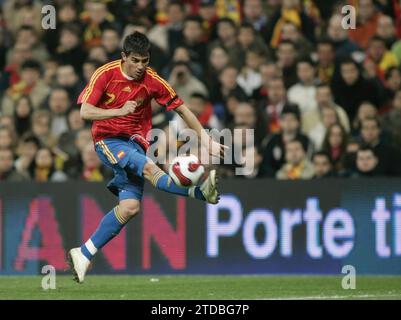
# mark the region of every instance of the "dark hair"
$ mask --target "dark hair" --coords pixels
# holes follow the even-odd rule
[[[348,135],[345,129],[341,124],[342,123],[334,123],[328,128],[326,134],[324,138],[322,150],[331,153],[331,146],[329,140],[331,133],[332,129],[335,127],[339,127],[341,131],[342,136],[342,140],[340,148],[342,153],[344,153],[345,152],[348,141]]]
[[[206,96],[202,93],[198,92],[193,92],[195,93],[192,93],[190,97],[193,98],[201,99],[204,102],[208,101],[207,100]]]
[[[42,146],[41,145],[40,141],[37,137],[30,133],[29,133],[22,137],[21,138],[21,142],[26,143],[32,143],[36,145],[38,149]]]
[[[358,152],[371,151],[373,155],[377,158],[378,158],[378,155],[374,148],[373,149],[370,145],[366,144],[362,144],[364,145],[361,145],[359,149],[357,150],[357,154]]]
[[[332,166],[333,164],[333,162],[330,155],[327,151],[319,151],[315,152],[312,156],[312,162],[316,157],[321,156],[326,157]]]
[[[30,31],[34,33],[35,35],[36,33],[36,31],[32,26],[28,25],[23,25],[17,30],[17,34],[19,34],[20,31]]]
[[[230,24],[232,28],[236,29],[237,28],[235,22],[231,19],[227,17],[223,17],[225,18],[222,18],[217,21],[217,25],[221,23],[226,23]]]
[[[324,38],[319,39],[317,43],[317,46],[322,45],[329,45],[334,49],[335,45],[334,47],[334,42],[329,38],[328,37],[324,37]]]
[[[247,21],[243,22],[240,26],[241,30],[242,28],[246,29],[250,29],[254,32],[252,33],[255,33],[255,29],[253,25],[253,24]]]
[[[168,7],[173,6],[174,6],[174,5],[179,7],[182,10],[180,11],[185,11],[185,6],[181,1],[177,0],[173,0],[168,3]]]
[[[374,117],[368,117],[362,120],[360,126],[361,124],[361,128],[362,130],[363,123],[367,121],[374,121],[379,129],[381,129],[381,124],[380,119],[376,116]]]
[[[304,152],[308,151],[307,150],[307,146],[305,146],[303,142],[299,137],[296,137],[291,140],[287,142],[287,145],[291,143],[299,143]]]
[[[291,103],[286,103],[284,106],[282,111],[280,115],[280,118],[287,114],[291,114],[295,116],[299,123],[301,121],[300,110],[299,112],[299,107],[297,104]]]
[[[385,71],[385,80],[387,80],[391,77],[393,72],[396,71],[401,75],[401,71],[400,68],[396,67],[397,66],[393,66],[389,68]]]
[[[42,69],[41,65],[38,61],[34,60],[27,60],[21,64],[21,70],[32,69],[33,69],[41,73]]]
[[[188,22],[194,22],[198,24],[200,28],[201,27],[202,29],[203,18],[201,16],[197,15],[192,15],[187,17],[186,17],[184,21],[184,25]]]
[[[313,60],[307,57],[304,57],[297,60],[297,65],[301,63],[305,63],[311,65],[309,66],[314,67],[317,65],[312,61]]]
[[[284,40],[280,41],[280,42],[277,47],[278,47],[285,44],[290,44],[294,49],[295,47],[295,45],[293,41],[289,40]]]
[[[383,43],[385,45],[386,43],[384,39],[385,38],[380,37],[382,36],[375,35],[369,39],[369,46],[372,42],[376,42],[379,41]]]
[[[66,24],[61,27],[61,31],[67,31],[73,34],[79,38],[80,38],[81,33],[81,29],[79,25],[75,23],[71,22]]]
[[[323,83],[319,83],[315,86],[316,88],[316,89],[328,87],[330,90],[331,92],[332,90],[330,84],[322,82]]]
[[[142,56],[146,56],[150,51],[151,44],[148,38],[143,34],[137,31],[136,31],[124,38],[123,48],[123,52],[127,55],[132,54],[130,53],[138,54]]]
[[[94,59],[89,59],[83,62],[85,63],[82,64],[89,64],[93,65],[95,69],[97,69],[103,65],[102,62],[99,61]]]
[[[360,69],[360,65],[351,57],[347,57],[343,59],[340,62],[340,66],[344,65],[345,64],[353,64],[359,71]]]

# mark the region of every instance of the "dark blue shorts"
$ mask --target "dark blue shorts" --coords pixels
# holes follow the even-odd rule
[[[95,149],[101,160],[105,165],[113,170],[114,174],[114,178],[108,183],[107,187],[114,195],[118,196],[120,200],[129,199],[134,199],[141,200],[144,186],[143,169],[144,165],[148,162],[144,149],[137,143],[127,138],[107,138],[96,143]]]

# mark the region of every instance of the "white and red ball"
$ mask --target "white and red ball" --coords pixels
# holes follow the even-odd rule
[[[175,157],[169,167],[169,174],[175,183],[176,184],[183,187],[187,187],[192,186],[197,184],[204,173],[205,170],[204,167],[196,156],[191,154],[192,155],[182,155]]]

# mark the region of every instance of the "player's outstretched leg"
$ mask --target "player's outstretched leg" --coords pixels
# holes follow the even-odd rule
[[[187,196],[208,202],[209,203],[214,204],[218,203],[219,198],[219,194],[217,188],[217,183],[218,181],[216,171],[212,169],[207,179],[199,186],[194,186],[187,188],[176,185],[170,176],[153,163],[149,162],[144,165],[143,170],[143,175],[146,179],[150,181],[152,185],[161,190],[178,195]]]
[[[140,204],[138,200],[132,199],[126,199],[120,201],[119,205],[114,208],[108,213],[104,217],[101,221],[97,229],[87,241],[80,247],[71,249],[68,254],[68,262],[74,275],[74,279],[79,283],[83,282],[91,260],[96,253],[100,249],[117,235],[130,219],[138,213],[140,208]]]

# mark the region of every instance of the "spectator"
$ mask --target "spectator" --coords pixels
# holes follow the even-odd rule
[[[262,52],[260,53],[267,58],[272,58],[272,54],[269,49],[263,41],[261,37],[256,31],[251,23],[247,22],[243,22],[239,29],[238,36],[238,41],[240,45],[241,49],[241,56],[236,59],[241,59],[241,65],[245,64],[246,60],[246,51],[250,50],[258,52]]]
[[[47,29],[43,36],[43,41],[46,46],[48,51],[53,55],[56,53],[57,48],[59,44],[60,35],[60,31],[62,30],[65,25],[76,25],[81,28],[80,20],[79,22],[78,12],[79,8],[72,3],[66,2],[56,7],[57,19],[57,27],[54,29]]]
[[[360,148],[357,152],[356,157],[356,170],[352,177],[373,177],[381,175],[379,168],[380,161],[373,148],[368,146],[365,146]]]
[[[198,119],[205,129],[216,129],[220,130],[222,127],[220,122],[218,118],[213,113],[213,106],[208,102],[206,97],[201,93],[194,92],[191,97],[188,101],[188,107],[194,114]],[[176,127],[174,132],[175,136],[184,129],[186,128],[185,122],[182,119],[178,114],[175,114],[173,120],[175,123]]]
[[[209,52],[216,46],[223,47],[227,52],[230,58],[230,62],[238,68],[242,66],[240,60],[237,58],[241,56],[241,47],[238,41],[237,34],[237,29],[235,24],[232,19],[227,18],[223,18],[218,21],[216,26],[218,39],[212,42],[209,46]]]
[[[333,106],[328,106],[321,109],[319,114],[320,118],[316,125],[310,131],[308,135],[309,138],[312,142],[316,150],[321,150],[323,145],[324,140],[330,127],[335,124],[339,124],[339,118],[338,114]]]
[[[382,174],[389,176],[395,176],[400,174],[401,170],[401,163],[399,151],[398,151],[391,146],[391,144],[385,141],[381,137],[381,124],[378,118],[369,118],[362,120],[361,125],[360,135],[361,143],[371,147],[373,149],[379,160],[379,162],[377,170]]]
[[[216,95],[220,88],[219,75],[222,71],[229,63],[229,57],[227,52],[224,48],[219,46],[215,46],[215,47],[211,49],[209,57],[208,69],[207,69],[205,78],[207,79],[206,84],[211,97],[214,95]]]
[[[86,58],[86,52],[83,50],[80,37],[80,30],[78,26],[74,24],[69,24],[62,27],[60,33],[59,44],[56,50],[55,57],[58,62],[65,64],[72,64],[78,73],[83,63]]]
[[[248,101],[241,101],[238,105],[233,114],[234,116],[234,127],[243,127],[254,130],[254,143],[258,149],[262,142],[265,137],[265,132],[264,121],[261,110]]]
[[[301,142],[304,150],[309,150],[309,139],[304,135],[300,133],[300,117],[298,109],[294,106],[288,105],[283,110],[280,116],[280,132],[270,136],[266,146],[262,151],[263,158],[260,171],[262,176],[275,177],[277,172],[285,163],[285,144],[295,139]]]
[[[35,30],[33,26],[23,25],[17,31],[15,39],[14,48],[19,48],[23,47],[31,51],[31,56],[34,60],[39,61],[44,61],[49,58],[49,54],[44,44],[39,41],[39,35]],[[14,50],[9,50],[7,56],[7,61],[11,61],[14,54]]]
[[[390,16],[384,15],[380,15],[377,22],[376,35],[384,39],[387,49],[391,50],[392,46],[397,42],[396,31],[395,26],[393,20]]]
[[[336,111],[336,116],[335,116],[347,132],[350,132],[350,125],[348,117],[346,113],[342,107],[336,104],[335,104],[333,95],[330,86],[326,84],[319,84],[316,89],[316,95],[315,99],[317,104],[317,108],[313,110],[306,112],[302,115],[302,131],[309,135],[316,127],[321,127],[321,129],[317,129],[319,132],[322,128],[322,121],[323,117],[322,112],[325,108],[332,108]],[[326,121],[325,123],[326,129],[330,123],[332,125],[332,121]]]
[[[67,154],[69,158],[77,157],[78,151],[75,145],[75,139],[78,131],[85,127],[85,123],[80,116],[80,109],[71,109],[68,113],[67,118],[68,116],[68,130],[61,135],[58,140],[58,148],[62,151]]]
[[[13,133],[12,129],[8,127],[0,127],[0,149],[9,149],[14,150],[14,149],[16,146],[16,141],[15,136]]]
[[[357,22],[356,29],[349,29],[349,38],[356,43],[360,48],[365,49],[368,47],[369,39],[375,35],[377,29],[379,18],[382,14],[376,10],[373,0],[358,0]]]
[[[53,57],[48,59],[44,62],[44,66],[43,79],[44,81],[50,88],[56,80],[56,76],[58,65],[59,64],[57,60]]]
[[[268,95],[268,84],[271,79],[279,77],[282,77],[281,71],[278,67],[274,62],[263,62],[259,67],[259,72],[261,76],[261,85],[259,88],[255,89],[252,95],[252,98],[258,102],[261,102],[267,99]]]
[[[285,156],[286,162],[276,174],[276,178],[280,180],[288,180],[309,179],[313,178],[314,174],[313,164],[309,161],[306,155],[305,150],[301,141],[295,138],[294,140],[287,142],[285,146]]]
[[[302,59],[297,62],[297,76],[299,80],[296,84],[290,87],[288,91],[288,99],[289,101],[298,105],[302,114],[309,111],[317,109],[316,94],[316,88],[315,67],[313,62],[309,59]]]
[[[173,52],[178,46],[180,41],[181,41],[183,25],[185,17],[185,9],[184,4],[179,1],[173,1],[168,2],[166,11],[167,19],[166,24],[157,24],[152,27],[149,31],[148,35],[150,40],[161,48],[165,52]]]
[[[330,18],[327,32],[327,36],[332,42],[334,46],[335,50],[335,55],[338,61],[350,56],[353,53],[360,50],[357,44],[348,38],[348,30],[344,29],[342,26],[343,15],[339,14],[335,14]]]
[[[120,43],[121,41],[118,30],[115,28],[110,27],[105,29],[102,34],[102,46],[105,48],[107,56],[107,60],[110,61],[116,60],[121,58],[121,50]]]
[[[289,21],[293,23],[301,30],[303,35],[310,41],[313,43],[315,39],[314,28],[314,23],[308,15],[304,11],[300,0],[283,0],[282,7],[275,12],[272,16],[267,27],[268,29],[267,42],[275,49],[280,40],[280,34],[282,27],[284,23]]]
[[[54,156],[52,152],[49,148],[41,147],[37,152],[34,159],[28,169],[32,180],[36,182],[62,182],[67,180],[67,177],[65,173],[61,171],[56,169],[54,160]]]
[[[21,80],[17,83],[12,86],[7,90],[5,95],[2,100],[1,109],[4,114],[13,114],[14,110],[13,109],[14,104],[21,96],[26,95],[30,97],[32,104],[35,109],[39,108],[49,93],[50,89],[44,82],[41,78],[41,65],[36,61],[32,60],[28,60],[23,63],[21,67]]]
[[[244,20],[251,24],[255,30],[265,38],[266,38],[267,34],[267,26],[268,20],[265,14],[263,9],[263,5],[261,0],[245,0],[243,6]]]
[[[180,46],[175,49],[172,58],[166,65],[163,69],[162,73],[165,77],[169,77],[171,73],[172,68],[174,67],[176,63],[182,62],[187,63],[196,78],[201,79],[203,79],[202,75],[204,74],[204,69],[200,63],[192,61],[191,60],[190,54],[188,49]]]
[[[76,101],[80,93],[85,86],[80,80],[75,70],[72,65],[65,64],[67,65],[61,65],[57,67],[56,74],[56,82],[58,86],[66,90],[71,101]]]
[[[323,178],[332,177],[336,176],[333,170],[333,165],[329,154],[323,151],[313,153],[312,160],[314,171],[315,173],[314,178],[318,179]]]
[[[105,170],[94,148],[93,143],[88,143],[81,152],[81,156],[83,165],[80,174],[80,179],[86,181],[91,182],[95,182],[104,181],[104,175],[103,171]]]
[[[255,90],[261,86],[261,76],[259,72],[259,66],[264,62],[263,52],[259,52],[255,50],[250,50],[246,52],[246,62],[237,78],[237,82],[239,86],[243,89],[247,96],[251,96]]]
[[[104,64],[108,62],[108,58],[106,50],[103,46],[99,45],[97,46],[93,46],[89,49],[88,58],[88,59],[95,60],[96,60]]]
[[[210,40],[213,35],[212,34],[216,24],[218,20],[216,4],[215,6],[215,0],[201,0],[200,2],[199,13],[203,20],[203,27],[205,31],[207,40]]]
[[[203,26],[203,21],[201,17],[197,16],[193,16],[185,19],[184,24],[182,41],[179,45],[185,48],[189,51],[190,60],[196,63],[198,63],[204,68],[206,67],[207,59],[207,47],[204,41],[205,39],[204,31]]]
[[[7,148],[0,148],[0,181],[3,182],[21,182],[26,181],[26,178],[17,172],[13,167],[13,153],[11,149]]]
[[[229,65],[220,72],[219,79],[220,85],[218,89],[211,92],[211,102],[215,105],[216,111],[223,106],[224,109],[226,107],[227,99],[229,95],[234,94],[242,100],[244,100],[247,98],[246,94],[241,87],[237,84],[237,78],[239,73],[235,66]],[[225,109],[224,113],[228,112]]]
[[[83,23],[83,31],[84,45],[86,49],[90,49],[95,46],[101,45],[102,40],[101,35],[106,28],[111,27],[115,24],[115,18],[113,14],[109,12],[107,6],[105,2],[93,0],[85,2],[85,11],[81,15],[81,19]]]
[[[325,137],[323,143],[322,150],[328,153],[333,163],[334,172],[339,173],[345,169],[344,160],[346,149],[347,144],[348,136],[344,128],[339,124],[332,124],[328,129]]]
[[[30,179],[30,174],[28,169],[34,159],[36,154],[40,147],[40,143],[38,139],[29,133],[24,135],[21,139],[17,149],[17,154],[18,158],[14,161],[16,171],[22,175],[27,179]]]
[[[391,103],[394,98],[396,92],[400,89],[401,89],[401,70],[397,67],[390,67],[385,73],[385,90],[384,95],[385,103],[385,107],[384,111],[388,111],[389,108],[391,108]]]
[[[82,68],[82,73],[84,82],[87,83],[91,80],[90,79],[96,70],[100,67],[101,67],[101,63],[99,61],[95,60],[86,60],[83,65]]]
[[[16,102],[14,108],[14,120],[16,132],[18,136],[22,136],[23,135],[31,129],[31,118],[33,110],[32,102],[31,101],[29,97],[30,96],[21,96]]]
[[[366,119],[378,116],[378,112],[375,106],[369,102],[365,101],[360,104],[356,116],[352,125],[352,135],[356,137],[359,133],[361,128],[361,122]]]
[[[351,122],[353,121],[358,108],[362,101],[368,101],[372,103],[377,107],[381,105],[381,95],[380,90],[375,82],[364,79],[357,63],[353,60],[349,58],[342,61],[340,65],[340,75],[338,79],[333,80],[333,93],[335,98],[335,102],[344,108]]]
[[[32,122],[31,126],[32,128],[32,132],[35,137],[39,139],[41,145],[51,148],[55,146],[56,142],[56,137],[52,134],[50,129],[51,123],[51,113],[47,110],[35,110],[32,115]]]
[[[384,115],[383,120],[383,128],[386,128],[390,133],[392,135],[395,146],[398,150],[401,150],[401,89],[396,91],[394,98],[392,102],[392,109],[388,113]]]
[[[293,43],[295,47],[299,57],[306,58],[304,57],[309,57],[314,50],[314,47],[310,41],[302,34],[301,30],[297,26],[295,22],[288,21],[283,24],[280,37],[282,42],[283,41],[287,40]]]
[[[193,93],[198,92],[208,96],[208,92],[206,86],[199,80],[193,75],[187,63],[183,62],[177,62],[173,68],[169,80],[169,82],[174,89],[177,93],[184,101],[188,101]]]
[[[317,44],[316,54],[317,62],[316,61],[317,76],[320,82],[326,84],[330,84],[332,80],[334,74],[335,68],[335,50],[334,45],[332,41],[328,39],[321,39]]]
[[[286,96],[286,90],[284,84],[283,78],[276,77],[271,79],[268,83],[267,89],[268,91],[268,100],[262,105],[265,111],[268,120],[267,127],[268,132],[273,133],[277,133],[280,129],[279,118],[285,105],[287,101]]]
[[[277,48],[276,52],[277,64],[281,70],[285,85],[287,89],[293,85],[295,85],[298,81],[296,64],[298,56],[297,55],[296,49],[294,45],[291,41],[285,40],[286,41],[281,41]]]
[[[68,127],[66,114],[68,110],[71,106],[71,103],[67,91],[62,88],[54,88],[51,92],[49,98],[48,104],[52,115],[51,126],[51,134],[56,137],[59,137],[60,135],[68,130]]]
[[[398,67],[399,63],[395,55],[390,51],[386,47],[385,41],[378,36],[374,36],[369,40],[368,45],[366,52],[366,57],[364,63],[365,68],[369,77],[372,78],[378,77],[383,83],[385,79],[385,73],[389,68],[394,67]]]

